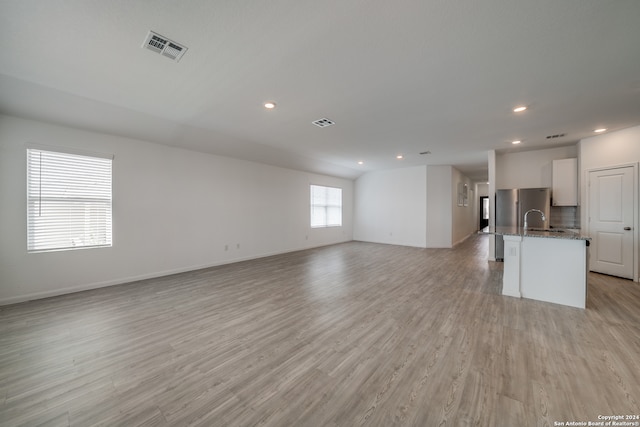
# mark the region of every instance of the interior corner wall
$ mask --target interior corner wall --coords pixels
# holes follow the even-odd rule
[[[587,200],[588,174],[589,170],[636,164],[640,163],[640,126],[633,127],[580,140],[578,146],[580,158],[579,164],[580,172],[580,199],[582,204]],[[581,223],[588,228],[588,207],[583,204],[580,210]],[[640,273],[636,267],[635,281],[640,281]],[[635,250],[637,255],[640,250],[640,245],[637,238]],[[636,182],[636,198],[640,189],[640,183]],[[636,255],[636,262],[638,262],[638,256]]]
[[[431,248],[450,248],[453,246],[452,233],[452,206],[453,190],[452,186],[453,168],[450,166],[433,166],[429,165],[427,168],[427,195],[426,234],[427,238],[426,247]]]
[[[159,144],[0,115],[0,305],[99,287],[297,250],[353,240],[353,181],[297,171],[191,151]],[[26,145],[31,144],[113,154],[113,247],[38,253],[26,253]],[[333,186],[343,188],[343,227],[316,229],[310,227],[309,184]]]
[[[426,247],[426,166],[418,166],[365,173],[355,181],[354,226],[354,239],[361,241],[419,247]]]
[[[495,150],[490,150],[488,153],[488,179],[489,215],[489,227],[495,227],[495,206],[496,182],[496,164],[497,154]],[[495,261],[495,235],[489,235],[489,250],[488,257],[489,261]]]
[[[612,167],[640,162],[640,126],[636,126],[618,131],[595,136],[581,140],[579,144],[580,160],[580,176],[582,181],[584,181],[588,170],[601,168]],[[584,192],[586,185],[581,181],[580,188],[584,191],[580,200],[586,200]]]

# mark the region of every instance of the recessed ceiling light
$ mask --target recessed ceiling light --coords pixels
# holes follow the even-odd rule
[[[358,161],[358,163],[357,161],[358,165],[362,165],[365,163],[362,161]]]
[[[265,108],[270,109],[274,109],[276,106],[277,105],[273,102],[265,102],[264,105]]]
[[[597,133],[601,133],[606,131],[608,129],[604,128],[597,128],[599,129],[595,129],[594,132]]]
[[[521,112],[527,110],[527,106],[518,106],[513,109],[513,112]]]
[[[515,140],[515,141],[510,142],[515,145],[519,144],[523,141],[519,140]]]
[[[403,155],[397,155],[396,158],[399,159],[403,159]]]

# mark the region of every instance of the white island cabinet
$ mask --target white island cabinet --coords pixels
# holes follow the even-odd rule
[[[526,298],[581,308],[586,308],[587,286],[587,268],[589,237],[569,231],[538,232],[512,228],[499,228],[490,232],[503,235],[505,244],[503,282],[503,295]]]

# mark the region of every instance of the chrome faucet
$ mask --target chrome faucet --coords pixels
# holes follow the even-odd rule
[[[529,209],[524,215],[524,230],[526,231],[528,227],[527,218],[528,214],[532,212],[537,212],[541,214],[541,217],[543,221],[546,221],[546,218],[544,214],[541,210],[535,209]]]

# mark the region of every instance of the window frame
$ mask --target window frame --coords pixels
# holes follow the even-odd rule
[[[343,188],[316,184],[310,184],[310,226],[312,229],[323,228],[342,227],[343,221]],[[314,187],[318,189],[322,189],[326,192],[323,203],[315,203],[314,194]],[[339,223],[331,223],[328,219],[332,217],[329,210],[339,208]],[[315,216],[314,214],[316,209],[324,210],[324,221],[321,223],[314,223]],[[331,202],[332,198],[327,194],[332,190],[339,190],[339,204],[332,204]]]
[[[54,147],[28,144],[26,148],[26,238],[27,254],[36,253],[113,247],[113,155],[104,154]],[[49,209],[49,214],[42,218],[42,208]],[[46,167],[43,163],[35,164],[44,159],[47,163]],[[43,182],[43,175],[47,176]]]

